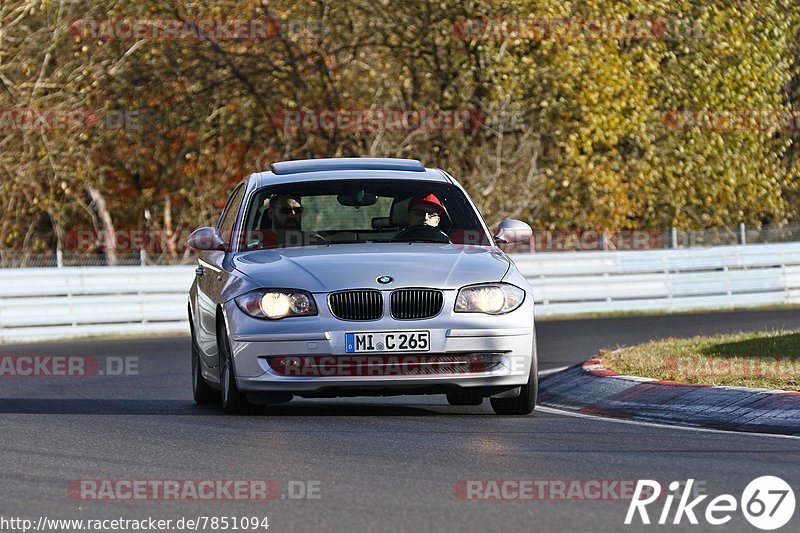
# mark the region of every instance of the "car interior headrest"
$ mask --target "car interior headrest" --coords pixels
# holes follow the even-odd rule
[[[389,226],[392,227],[408,226],[408,205],[411,198],[407,198],[402,200],[395,200],[391,206],[389,220]]]
[[[257,229],[262,230],[272,229],[272,220],[268,213],[268,207],[264,206],[262,209],[257,227]]]

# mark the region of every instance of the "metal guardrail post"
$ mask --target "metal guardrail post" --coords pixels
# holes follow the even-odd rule
[[[739,244],[741,245],[745,245],[746,243],[746,227],[744,223],[740,223],[739,228]]]
[[[673,227],[672,227],[670,231],[671,248],[673,249],[677,249],[678,245],[677,240],[677,228]]]

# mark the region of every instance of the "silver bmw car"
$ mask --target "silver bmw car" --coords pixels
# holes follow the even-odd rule
[[[441,170],[425,168],[419,161],[402,159],[338,158],[272,163],[271,171],[252,174],[235,187],[215,227],[200,228],[191,234],[188,244],[198,252],[197,274],[190,290],[188,310],[192,337],[192,378],[194,398],[198,404],[221,400],[226,412],[242,412],[250,406],[285,403],[294,397],[319,398],[365,395],[444,394],[452,405],[480,405],[486,397],[497,414],[524,415],[533,412],[537,395],[537,361],[532,288],[498,244],[529,240],[532,228],[523,222],[506,219],[492,235],[469,196],[453,177]]]

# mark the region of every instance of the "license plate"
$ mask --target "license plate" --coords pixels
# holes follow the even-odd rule
[[[429,331],[404,331],[402,332],[380,332],[358,333],[345,333],[346,353],[375,352],[387,352],[430,351]]]

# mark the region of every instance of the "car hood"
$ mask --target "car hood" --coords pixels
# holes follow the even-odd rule
[[[304,289],[313,292],[327,292],[344,289],[361,288],[388,289],[402,287],[432,287],[444,289],[455,289],[469,284],[502,280],[510,266],[510,259],[496,248],[430,243],[369,243],[273,249],[239,253],[233,260],[234,267],[263,287]],[[390,276],[394,280],[387,284],[379,284],[376,279],[381,276]]]

